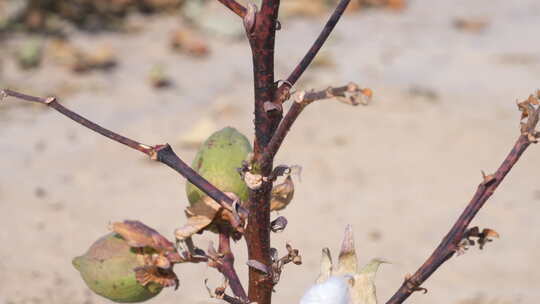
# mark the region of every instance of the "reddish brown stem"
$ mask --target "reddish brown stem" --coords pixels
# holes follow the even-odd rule
[[[218,264],[217,268],[228,280],[230,286],[235,296],[245,302],[247,302],[248,297],[242,285],[234,267],[234,256],[231,250],[230,245],[230,237],[226,230],[222,230],[219,234],[219,247],[218,249],[219,253],[223,255],[222,260],[221,258],[222,263]]]
[[[520,136],[512,149],[499,168],[493,175],[489,175],[485,177],[483,182],[479,185],[477,190],[470,202],[445,237],[431,255],[417,271],[411,276],[406,279],[396,293],[388,300],[387,304],[396,304],[404,302],[414,291],[421,290],[420,285],[425,281],[446,261],[452,257],[459,248],[459,244],[464,237],[464,235],[470,223],[478,212],[481,209],[516,163],[534,139],[531,134],[536,134],[534,130],[538,121],[540,109],[536,109],[529,114],[529,122],[534,122],[530,124],[529,129]]]
[[[255,16],[247,16],[244,22],[252,52],[254,76],[255,110],[254,108],[255,118],[254,163],[253,172],[265,176],[270,174],[272,170],[272,159],[260,163],[260,157],[281,119],[281,115],[270,115],[265,111],[264,104],[272,101],[275,89],[274,78],[274,47],[276,26],[280,0],[263,0],[260,11],[255,12]],[[250,260],[255,260],[269,267],[271,263],[270,252],[270,198],[272,182],[265,182],[258,190],[250,191],[247,205],[249,212],[248,223],[245,234],[248,250],[248,256]],[[248,294],[250,302],[256,302],[260,304],[271,304],[272,280],[269,276],[250,267],[249,272],[249,289]]]
[[[293,124],[305,107],[314,101],[338,97],[339,98],[349,98],[351,106],[360,104],[357,99],[364,97],[361,95],[366,95],[365,90],[359,89],[357,85],[351,83],[350,85],[334,88],[329,88],[325,90],[303,93],[299,93],[299,96],[291,106],[286,115],[281,122],[266,148],[262,158],[263,162],[273,158],[276,154],[281,146],[282,143]]]
[[[219,1],[233,12],[238,15],[238,16],[243,17],[246,15],[246,11],[247,11],[245,7],[236,1],[234,0],[219,0]]]
[[[225,208],[232,210],[233,200],[214,186],[192,169],[184,162],[179,158],[168,144],[163,145],[151,146],[141,143],[123,136],[104,128],[93,122],[61,105],[54,97],[45,98],[32,96],[6,89],[0,91],[0,95],[14,97],[21,100],[32,102],[40,103],[54,109],[67,117],[80,124],[106,137],[143,153],[155,160],[162,162],[179,173],[199,188],[205,193],[218,202]],[[240,214],[247,212],[246,210],[240,210]]]
[[[226,294],[223,294],[223,301],[224,301],[231,304],[246,304],[246,302],[234,297],[232,297]]]
[[[316,40],[300,62],[294,69],[287,79],[276,91],[275,98],[273,101],[276,104],[281,104],[288,99],[290,90],[310,64],[322,47],[338,22],[349,4],[350,0],[341,0],[327,22]]]

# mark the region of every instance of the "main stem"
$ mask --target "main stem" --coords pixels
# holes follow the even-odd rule
[[[255,109],[255,135],[253,172],[267,177],[272,172],[273,159],[269,159],[263,162],[261,156],[279,123],[281,115],[267,113],[264,109],[264,103],[273,101],[275,88],[274,79],[274,49],[276,25],[280,0],[264,0],[256,16],[255,25],[252,33],[248,34],[253,57],[254,75]],[[250,191],[248,203],[249,214],[247,227],[245,236],[247,243],[249,259],[258,261],[271,269],[270,250],[270,198],[272,182],[264,182],[259,189]],[[270,304],[272,292],[272,278],[266,274],[250,267],[249,272],[249,287],[248,296],[250,301],[260,304]]]

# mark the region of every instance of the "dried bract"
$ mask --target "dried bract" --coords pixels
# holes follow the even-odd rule
[[[337,268],[332,262],[330,251],[327,247],[322,250],[321,268],[320,273],[316,281],[317,285],[313,286],[324,286],[325,283],[338,278],[345,278],[348,284],[347,294],[349,299],[347,303],[354,304],[376,304],[377,302],[375,283],[375,276],[381,263],[388,263],[380,259],[373,259],[366,265],[362,268],[358,270],[358,261],[354,244],[354,239],[351,226],[347,225],[338,260]],[[319,302],[322,303],[332,303],[330,302]],[[307,292],[306,297],[310,291]]]
[[[153,229],[137,221],[126,221],[122,223],[116,223],[112,225],[115,232],[108,234],[96,241],[84,255],[74,259],[73,264],[80,273],[89,288],[96,293],[110,300],[117,302],[141,302],[156,296],[165,287],[173,286],[178,287],[179,281],[172,269],[174,264],[182,261],[171,243]]]

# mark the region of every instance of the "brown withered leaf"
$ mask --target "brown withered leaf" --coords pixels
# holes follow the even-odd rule
[[[191,206],[186,208],[185,213],[188,220],[186,224],[182,227],[175,230],[175,235],[177,240],[183,240],[201,231],[210,225],[218,213],[221,208],[221,206],[211,198],[205,195],[203,198]]]
[[[143,266],[135,269],[135,275],[137,280],[141,285],[145,286],[152,282],[157,283],[165,287],[175,286],[175,291],[179,286],[179,280],[175,273],[170,269],[161,269],[157,267],[153,266]]]
[[[539,132],[536,131],[537,125],[539,121],[540,109],[540,102],[536,96],[530,95],[528,99],[517,104],[519,109],[522,113],[521,118],[521,131],[522,135],[528,135],[530,142],[537,142],[537,137]]]
[[[271,231],[275,233],[282,232],[286,227],[288,223],[288,221],[285,217],[281,216],[279,216],[279,217],[272,221],[271,224]]]
[[[168,240],[155,230],[138,221],[127,220],[123,222],[116,222],[112,224],[112,230],[122,236],[127,242],[129,246],[138,248],[143,247],[150,247],[159,252],[165,252],[174,251],[174,245]]]
[[[499,233],[492,229],[486,228],[484,230],[483,228],[482,234],[484,237],[493,238],[498,238],[500,237]]]
[[[333,273],[339,275],[343,275],[347,274],[351,275],[356,273],[358,269],[358,261],[357,256],[355,251],[354,238],[351,224],[346,226],[346,227],[342,244],[338,260],[338,265],[337,270]]]
[[[292,200],[294,196],[294,184],[290,175],[288,175],[285,179],[283,183],[277,185],[272,189],[271,198],[271,205],[270,207],[271,211],[277,211],[285,209],[289,204]]]

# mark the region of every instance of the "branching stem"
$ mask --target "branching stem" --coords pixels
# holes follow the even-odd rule
[[[459,249],[459,244],[464,237],[467,229],[472,220],[501,183],[528,147],[538,139],[539,134],[535,129],[538,122],[540,111],[537,98],[535,106],[527,104],[529,111],[523,116],[528,118],[528,122],[523,125],[522,133],[503,162],[494,174],[485,176],[483,181],[478,187],[476,192],[471,200],[445,237],[431,255],[417,271],[411,276],[407,277],[401,286],[386,304],[396,304],[403,303],[414,291],[421,290],[426,290],[419,286],[430,277],[440,266],[454,255]]]
[[[26,101],[40,103],[52,108],[76,122],[112,140],[148,155],[153,160],[160,161],[179,173],[228,210],[232,210],[233,200],[202,177],[179,158],[168,144],[152,146],[141,143],[106,129],[78,114],[70,110],[59,103],[56,98],[52,97],[45,98],[32,96],[7,89],[0,91],[0,96],[9,96]],[[244,209],[239,212],[240,214],[248,212]]]
[[[217,0],[220,2],[228,8],[237,15],[243,18],[246,14],[246,8],[235,0]]]
[[[230,245],[230,236],[226,231],[222,230],[219,234],[219,245],[218,252],[223,256],[221,260],[223,262],[217,266],[218,270],[227,278],[230,286],[235,296],[245,302],[247,302],[248,298],[234,267],[234,256],[231,250]]]
[[[283,119],[271,139],[263,155],[263,161],[271,159],[276,155],[291,127],[306,106],[315,101],[325,99],[336,98],[351,105],[366,104],[371,96],[371,91],[368,89],[360,89],[355,83],[351,83],[345,86],[334,88],[329,88],[320,91],[304,92],[300,92]]]
[[[340,19],[351,0],[341,0],[327,22],[316,40],[300,62],[294,69],[288,77],[287,80],[282,83],[276,91],[275,98],[273,101],[276,104],[281,104],[288,99],[290,90],[311,63],[326,41]]]

